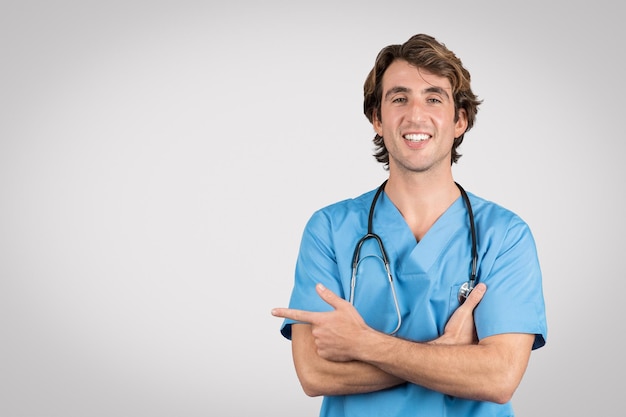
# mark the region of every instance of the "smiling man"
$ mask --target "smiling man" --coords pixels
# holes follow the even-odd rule
[[[280,332],[292,342],[293,359],[298,377],[307,396],[324,396],[320,416],[514,416],[510,401],[523,377],[532,351],[546,344],[547,331],[541,274],[534,241],[528,225],[512,211],[465,191],[453,178],[451,165],[459,160],[457,149],[473,125],[480,102],[470,87],[470,75],[456,55],[432,37],[419,33],[401,45],[390,45],[380,52],[364,84],[364,112],[376,132],[374,157],[389,171],[388,179],[377,189],[318,210],[310,219],[303,234],[289,308],[275,308],[271,314],[284,319]]]

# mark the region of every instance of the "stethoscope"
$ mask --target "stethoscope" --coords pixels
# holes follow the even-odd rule
[[[373,232],[373,219],[374,211],[377,201],[387,182],[386,179],[380,186],[375,194],[369,210],[367,234],[362,237],[357,243],[354,252],[352,264],[352,271],[350,295],[350,303],[354,305],[354,296],[356,284],[356,278],[360,255],[361,248],[367,240],[372,239],[376,241],[379,247],[381,254],[381,259],[384,265],[391,290],[392,296],[397,317],[397,324],[394,330],[389,334],[394,335],[400,328],[402,322],[402,318],[386,251],[381,238]],[[467,194],[460,184],[454,182],[460,191],[467,209],[470,226],[472,251],[471,271],[469,280],[460,287],[458,294],[458,300],[461,305],[466,300],[478,281],[477,272],[478,257],[477,254],[477,241],[474,218],[472,208]]]

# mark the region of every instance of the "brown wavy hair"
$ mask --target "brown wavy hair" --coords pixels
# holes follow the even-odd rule
[[[455,123],[458,119],[460,108],[466,111],[468,125],[464,133],[454,139],[451,154],[451,164],[456,163],[461,156],[457,150],[463,140],[465,133],[471,129],[474,124],[479,105],[483,102],[472,92],[470,72],[462,65],[461,60],[443,44],[431,36],[424,34],[416,34],[403,44],[389,45],[380,51],[371,70],[364,83],[364,96],[363,109],[365,115],[372,124],[376,113],[377,120],[381,120],[382,82],[384,73],[395,60],[404,60],[415,67],[423,69],[438,76],[447,78],[451,84],[453,99],[455,107]],[[384,144],[383,137],[377,134],[373,140],[375,147],[374,157],[388,169],[389,163],[389,154]]]

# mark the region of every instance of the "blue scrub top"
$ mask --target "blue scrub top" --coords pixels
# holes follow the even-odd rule
[[[448,208],[418,243],[403,217],[383,192],[374,210],[373,231],[381,237],[388,256],[402,317],[402,325],[396,336],[420,342],[430,341],[441,335],[449,318],[459,305],[457,298],[459,288],[468,280],[471,269],[471,240],[468,213],[461,196]],[[514,213],[498,205],[468,193],[474,214],[478,245],[478,279],[487,285],[487,292],[475,311],[475,323],[479,339],[501,333],[526,333],[535,335],[534,349],[542,347],[547,339],[547,329],[541,273],[533,237],[527,224]],[[353,255],[356,243],[366,233],[369,210],[375,189],[358,197],[333,204],[315,212],[305,227],[296,266],[295,281],[289,307],[311,311],[328,311],[331,307],[316,294],[315,285],[321,283],[343,298],[349,299]],[[368,394],[325,397],[320,416],[513,416],[511,405],[459,399],[409,383],[393,388]],[[362,246],[354,300],[355,306],[370,327],[389,333],[396,327],[397,319],[389,284],[380,258],[380,248],[371,238]],[[286,319],[281,328],[282,335],[290,339],[293,320]]]

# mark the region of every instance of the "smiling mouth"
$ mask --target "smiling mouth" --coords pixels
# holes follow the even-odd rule
[[[426,134],[405,134],[407,135],[403,135],[404,139],[405,139],[411,142],[419,142],[424,141],[430,138],[430,135]]]

